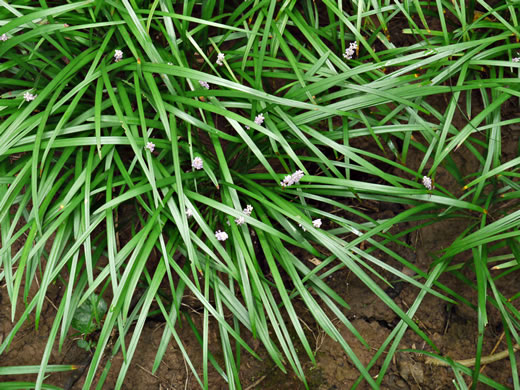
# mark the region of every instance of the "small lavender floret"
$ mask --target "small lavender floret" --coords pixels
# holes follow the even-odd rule
[[[123,56],[123,52],[120,50],[115,50],[114,57],[115,62],[118,62],[122,60]]]
[[[209,90],[210,88],[209,84],[205,81],[201,81],[203,80],[199,81],[199,84],[204,88]]]
[[[285,187],[290,186],[299,182],[302,177],[304,176],[304,172],[300,170],[295,171],[292,175],[287,175],[284,179],[284,180],[280,182],[280,185],[285,188]]]
[[[260,114],[256,116],[254,122],[259,125],[263,125],[261,124],[263,123],[265,119],[262,113],[260,113]]]
[[[357,42],[351,42],[348,48],[346,48],[345,52],[343,55],[344,58],[349,60],[352,59],[358,46],[357,47]]]
[[[192,162],[192,167],[197,170],[199,170],[203,169],[203,160],[199,157],[195,157]]]
[[[4,42],[8,40],[9,38],[5,32],[4,34],[0,35],[0,41],[4,41]]]
[[[247,206],[243,211],[244,214],[248,216],[250,216],[253,210],[253,207],[251,205],[247,205]]]
[[[301,170],[297,170],[292,176],[292,181],[293,179],[294,183],[298,183],[304,175],[304,172]]]
[[[313,226],[316,228],[320,228],[322,224],[322,223],[321,219],[316,219],[312,221]]]
[[[228,234],[225,232],[223,232],[219,230],[215,232],[215,237],[216,237],[218,241],[224,241],[228,239]]]
[[[155,144],[151,142],[148,142],[145,147],[145,149],[147,149],[151,152],[153,152],[155,148]]]
[[[432,190],[433,186],[432,185],[432,179],[426,176],[423,176],[422,182],[426,189],[431,190]]]
[[[223,61],[225,57],[225,54],[223,53],[218,53],[216,63],[217,64],[220,66],[222,66],[223,65]]]
[[[23,97],[27,103],[28,102],[34,100],[37,96],[38,95],[34,95],[28,91],[24,93]]]

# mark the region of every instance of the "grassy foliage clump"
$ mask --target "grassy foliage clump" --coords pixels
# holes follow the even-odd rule
[[[428,293],[453,304],[467,305],[478,313],[475,365],[470,369],[448,359],[459,387],[465,387],[464,373],[476,383],[501,386],[479,373],[488,309],[499,309],[512,364],[520,320],[516,304],[520,292],[506,297],[497,286],[497,279],[518,272],[520,223],[518,171],[520,157],[508,159],[502,149],[506,132],[520,121],[504,112],[506,104],[518,104],[519,39],[518,6],[510,2],[456,1],[257,1],[100,1],[87,0],[67,3],[18,1],[0,4],[0,119],[0,185],[1,279],[9,297],[16,325],[0,346],[0,354],[7,350],[20,326],[34,316],[37,327],[48,287],[55,282],[65,287],[35,385],[41,389],[46,373],[71,367],[47,365],[55,342],[61,346],[72,331],[76,310],[98,296],[109,305],[105,316],[92,318],[100,330],[83,388],[93,388],[103,355],[123,351],[125,358],[115,386],[121,389],[147,317],[160,315],[166,323],[154,365],[157,370],[169,342],[177,342],[201,387],[208,388],[208,364],[214,365],[232,388],[240,388],[238,349],[257,356],[244,339],[245,330],[252,332],[281,370],[292,370],[305,382],[301,350],[314,362],[314,353],[293,303],[302,301],[320,328],[341,345],[359,371],[361,380],[378,389],[406,330],[416,332],[439,359],[444,359],[431,339],[412,318]],[[338,331],[344,325],[365,345],[369,346],[345,315],[349,303],[327,284],[327,277],[346,267],[402,319],[366,367]],[[438,248],[426,270],[401,256],[398,248],[414,248],[404,236],[437,221],[463,219],[467,225],[448,247]],[[203,308],[203,327],[199,330],[204,359],[202,378],[197,373],[176,332],[183,296],[194,295]],[[406,313],[384,292],[391,277],[416,286],[419,293]],[[209,352],[209,317],[217,321],[224,361],[221,367]],[[441,275],[454,275],[479,298],[476,305],[440,281]],[[391,219],[373,219],[362,206],[368,203],[399,206]],[[457,165],[453,155],[461,149],[476,163],[471,168]],[[30,366],[3,370],[5,374],[36,372]],[[367,372],[378,361],[380,369],[376,379]],[[520,388],[515,363],[511,365],[515,388]],[[384,253],[389,261],[381,261],[373,252]],[[436,180],[441,169],[445,180]],[[137,304],[131,299],[139,291]]]

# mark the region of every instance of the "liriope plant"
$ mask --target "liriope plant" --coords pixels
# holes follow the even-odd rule
[[[438,280],[446,272],[461,278],[478,295],[478,345],[473,369],[449,360],[459,386],[466,386],[459,373],[469,374],[475,383],[499,385],[479,372],[488,303],[500,309],[512,363],[518,338],[517,295],[505,298],[497,288],[496,279],[517,270],[519,224],[517,170],[519,158],[503,161],[501,129],[519,120],[501,118],[500,105],[517,97],[518,56],[516,5],[491,6],[485,2],[437,1],[435,7],[423,2],[360,1],[348,3],[297,1],[196,2],[96,1],[89,0],[60,5],[22,1],[12,4],[0,2],[1,105],[0,144],[0,216],[2,280],[10,300],[14,327],[0,346],[0,353],[6,353],[19,328],[33,316],[38,327],[48,286],[57,281],[65,286],[34,386],[43,389],[46,373],[71,367],[49,365],[51,349],[69,338],[78,309],[98,295],[107,302],[107,314],[95,320],[100,328],[83,387],[92,389],[102,369],[100,388],[111,367],[101,365],[103,356],[122,353],[125,357],[114,387],[122,388],[146,320],[157,307],[166,324],[152,369],[157,371],[169,342],[176,342],[201,388],[209,388],[208,371],[211,363],[233,389],[241,387],[236,347],[258,357],[245,340],[244,329],[260,340],[271,359],[283,371],[291,370],[306,384],[300,348],[313,363],[315,355],[293,302],[302,300],[319,328],[340,344],[361,376],[373,389],[380,386],[407,329],[417,333],[430,347],[430,354],[444,360],[434,343],[413,318],[427,293],[454,304],[472,304]],[[347,318],[348,301],[327,284],[327,276],[347,267],[401,319],[366,367],[343,337],[330,312],[365,346],[371,346]],[[414,221],[416,230],[437,220],[463,217],[469,227],[435,258],[428,270],[421,269],[391,248],[409,247],[398,228]],[[195,296],[203,309],[203,327],[199,330],[203,357],[201,378],[176,330],[185,294]],[[397,305],[380,285],[391,285],[388,275],[417,287],[420,291],[407,312]],[[370,201],[404,205],[392,219],[376,220],[356,207]],[[388,27],[397,16],[408,19],[409,27],[401,33],[415,37],[415,44],[401,48],[392,42]],[[450,156],[464,146],[481,165],[466,177]],[[219,365],[209,351],[209,316],[217,322],[224,362]],[[453,193],[434,177],[442,166],[464,190],[463,194]],[[474,263],[453,263],[456,255],[472,251]],[[473,116],[472,96],[480,93],[483,109]],[[422,155],[418,170],[407,166],[413,152]],[[35,372],[33,368],[4,368],[7,375]],[[443,113],[432,102],[442,96],[450,99]],[[475,279],[462,278],[460,268],[472,269]],[[466,119],[463,129],[453,124],[456,113]],[[359,138],[375,146],[367,150],[355,146]],[[507,256],[488,257],[495,249],[507,249]],[[382,261],[372,254],[379,250],[393,261]],[[515,387],[519,387],[516,365],[511,364]],[[319,261],[312,263],[295,253],[305,253]],[[379,374],[375,377],[368,372],[379,361]],[[490,272],[489,262],[504,273],[497,275]],[[439,20],[438,31],[427,24]],[[401,271],[409,267],[416,276]],[[37,281],[37,293],[29,294]]]

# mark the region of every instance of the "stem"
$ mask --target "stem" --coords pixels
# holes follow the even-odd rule
[[[504,350],[504,351],[494,354],[488,356],[482,357],[480,361],[482,365],[485,364],[489,364],[500,360],[505,358],[509,356],[509,350]],[[441,360],[435,357],[428,357],[425,362],[426,364],[430,364],[438,366],[450,366],[450,363]],[[454,362],[466,367],[470,367],[475,365],[476,358],[460,360],[455,360]],[[514,352],[520,350],[520,345],[516,343],[513,347]]]

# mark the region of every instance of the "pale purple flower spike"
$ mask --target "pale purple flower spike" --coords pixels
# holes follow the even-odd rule
[[[147,149],[151,152],[153,152],[155,148],[155,144],[151,142],[148,142],[145,147],[145,149]]]
[[[247,207],[243,210],[244,214],[247,214],[245,215],[250,216],[252,212],[253,208],[251,205],[247,205]]]
[[[244,210],[243,208],[243,212],[246,216],[250,216],[252,212],[253,208],[251,205],[247,205],[247,206]],[[245,223],[245,219],[244,216],[241,216],[235,219],[235,223],[238,225],[241,225]]]
[[[199,81],[199,84],[204,88],[209,90],[210,88],[209,84],[205,81],[201,81],[203,80]]]
[[[195,157],[192,162],[192,167],[197,170],[199,170],[203,169],[203,160],[199,157]]]
[[[4,41],[4,42],[8,40],[10,38],[6,35],[8,34],[3,33],[5,34],[0,35],[0,41]]]
[[[215,237],[216,237],[218,241],[224,241],[228,239],[228,234],[225,232],[223,232],[219,230],[215,232]]]
[[[302,177],[304,176],[304,172],[300,170],[295,171],[292,175],[287,175],[284,179],[284,180],[280,182],[280,185],[285,188],[286,187],[290,186],[299,182]]]
[[[261,124],[263,123],[265,119],[262,113],[260,113],[260,114],[256,116],[254,122],[259,125],[263,125]]]
[[[222,66],[223,65],[223,61],[225,57],[225,54],[223,53],[218,53],[216,63],[217,64],[220,66]]]
[[[186,213],[187,218],[189,218],[193,216],[193,213],[191,209],[187,208],[185,213]]]
[[[320,228],[322,224],[322,223],[321,219],[316,219],[312,221],[313,226],[316,228]]]
[[[344,54],[343,55],[344,58],[349,60],[353,58],[354,55],[357,48],[357,42],[352,42],[347,49],[346,49]]]
[[[34,95],[29,92],[25,92],[23,96],[23,97],[27,103],[28,102],[34,100],[37,96],[38,95]]]
[[[120,50],[115,50],[114,57],[115,62],[118,62],[122,60],[123,56],[123,52]]]
[[[516,58],[512,58],[512,62],[516,63],[520,62],[520,57],[514,57]]]
[[[428,176],[423,176],[422,182],[426,189],[431,190],[432,190],[432,182],[431,178],[427,177]]]

